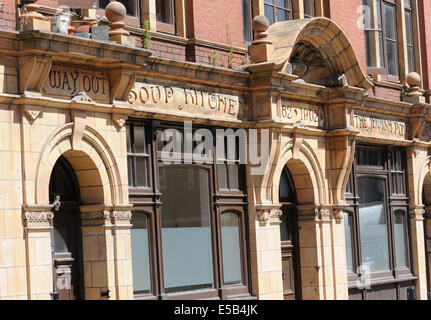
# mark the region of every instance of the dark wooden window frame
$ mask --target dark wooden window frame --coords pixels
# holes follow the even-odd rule
[[[167,23],[157,20],[156,23],[156,28],[158,32],[166,33],[171,34],[176,34],[176,14],[175,12],[176,8],[175,4],[175,0],[166,0],[168,5],[171,7],[170,13],[172,16],[170,17],[171,21],[171,23]],[[157,12],[157,7],[156,10]]]
[[[304,18],[312,18],[316,16],[316,0],[312,0],[313,2],[312,6],[311,7],[312,13],[310,14],[306,14],[305,9],[305,2],[308,0],[303,0],[304,4]]]
[[[407,169],[405,152],[401,149],[397,149],[389,147],[380,147],[368,145],[358,145],[356,149],[355,159],[349,179],[351,180],[352,193],[346,193],[346,200],[350,206],[345,210],[351,217],[351,225],[353,268],[353,273],[348,273],[349,289],[356,289],[356,284],[359,277],[357,273],[358,268],[362,260],[361,255],[359,221],[359,197],[357,196],[358,184],[358,178],[366,176],[373,177],[377,177],[385,179],[386,191],[385,203],[386,209],[386,217],[388,230],[389,260],[389,271],[375,272],[371,274],[371,286],[387,283],[394,283],[414,280],[417,278],[412,273],[412,264],[410,234],[410,225],[408,217],[408,208],[409,204],[408,191],[408,185],[406,179],[406,173]],[[402,210],[406,217],[404,226],[407,255],[407,268],[396,268],[395,263],[394,230],[394,215],[397,210]],[[404,188],[405,194],[401,195],[393,193],[391,181],[391,160],[390,158],[392,150],[399,150],[403,151],[403,160]],[[384,166],[371,166],[357,165],[356,160],[359,149],[363,149],[382,150],[384,158]]]
[[[134,205],[132,212],[144,212],[148,217],[149,249],[151,272],[151,294],[136,294],[135,299],[151,300],[160,299],[228,299],[239,295],[246,298],[250,298],[251,284],[248,243],[247,194],[242,190],[218,190],[217,175],[215,161],[216,152],[214,147],[214,157],[211,164],[171,164],[181,166],[193,166],[205,168],[209,171],[211,200],[211,221],[214,288],[194,291],[175,293],[164,293],[163,266],[161,239],[161,196],[159,182],[159,167],[164,165],[160,160],[160,153],[157,149],[156,133],[158,129],[171,128],[181,130],[184,125],[176,123],[167,123],[158,121],[131,119],[127,123],[144,123],[147,131],[146,137],[150,137],[147,141],[150,158],[149,163],[149,179],[151,188],[139,188],[129,187],[129,202]],[[220,221],[221,215],[228,212],[237,214],[240,219],[240,231],[241,239],[240,244],[241,256],[242,284],[223,285],[223,255],[221,241],[221,226]],[[194,125],[192,129],[206,128],[212,130],[215,136],[215,127],[198,126]],[[245,169],[240,166],[240,176],[245,179]],[[240,186],[245,188],[245,181],[240,181]],[[178,154],[179,160],[184,156]]]

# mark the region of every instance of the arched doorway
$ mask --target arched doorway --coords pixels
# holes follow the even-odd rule
[[[53,240],[53,254],[54,276],[55,299],[62,300],[84,299],[83,280],[82,246],[81,223],[81,219],[79,210],[80,196],[78,183],[72,167],[65,157],[61,156],[57,161],[54,167],[50,178],[49,191],[49,197],[50,203],[54,203]]]
[[[294,183],[291,175],[286,166],[283,170],[280,180],[279,189],[279,201],[282,205],[281,209],[283,214],[280,217],[281,222],[280,227],[281,249],[282,253],[282,268],[283,286],[284,300],[296,300],[301,299],[300,274],[299,247],[299,242],[297,216],[297,202]]]

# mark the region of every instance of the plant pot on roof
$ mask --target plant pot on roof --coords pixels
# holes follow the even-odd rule
[[[44,31],[51,31],[51,25],[50,21],[46,20],[44,16],[38,12],[40,6],[36,4],[37,0],[22,0],[21,2],[23,5],[23,9],[20,16],[21,26],[22,31],[37,31],[35,30]]]

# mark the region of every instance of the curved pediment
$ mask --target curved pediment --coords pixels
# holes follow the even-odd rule
[[[372,85],[362,71],[350,42],[342,30],[332,20],[322,17],[278,22],[266,28],[262,22],[264,18],[260,17],[260,24],[253,24],[256,34],[256,39],[249,48],[250,58],[253,63],[273,62],[277,71],[296,75],[306,82],[328,86],[337,86],[346,85],[368,89]],[[261,54],[265,47],[265,55]]]

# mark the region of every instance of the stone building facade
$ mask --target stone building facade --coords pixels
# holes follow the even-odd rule
[[[110,25],[109,42],[52,32],[50,20],[61,13],[56,9],[61,1],[42,0],[38,1],[6,1],[0,16],[0,93],[0,299],[317,299],[429,299],[431,246],[431,166],[430,161],[431,121],[428,17],[431,7],[425,0],[324,1],[237,1],[144,1],[97,2],[97,9],[75,11],[81,20],[75,26],[94,25],[104,8]],[[351,27],[352,11],[358,19],[365,11],[365,27]],[[202,141],[213,151],[193,153]],[[384,17],[383,27],[377,17]]]

